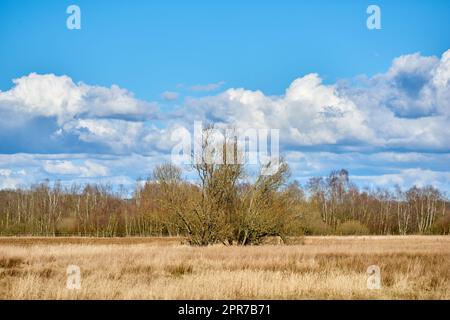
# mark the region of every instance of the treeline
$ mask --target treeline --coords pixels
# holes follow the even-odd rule
[[[111,186],[92,185],[64,187],[58,182],[51,184],[47,182],[26,189],[0,190],[0,235],[60,236],[65,235],[92,236],[163,236],[186,235],[190,228],[201,227],[204,221],[211,221],[211,226],[205,225],[202,238],[207,237],[206,233],[214,231],[213,225],[222,226],[227,224],[223,221],[214,221],[215,215],[218,220],[237,218],[235,232],[242,234],[236,238],[242,241],[252,233],[247,229],[254,223],[253,229],[257,228],[257,224],[267,224],[268,229],[261,225],[262,235],[287,235],[380,234],[450,234],[450,205],[439,190],[430,186],[421,188],[414,187],[404,192],[398,188],[394,192],[387,190],[360,190],[348,181],[348,173],[344,170],[333,172],[326,178],[313,178],[303,187],[296,182],[285,185],[270,186],[270,181],[259,181],[259,190],[255,192],[253,184],[237,184],[234,193],[218,195],[222,200],[209,204],[203,199],[201,186],[181,180],[179,169],[166,165],[156,169],[160,180],[150,179],[142,186],[137,186],[132,199],[125,199],[122,192],[115,192]],[[245,210],[249,215],[241,216],[230,210],[237,198],[242,198],[239,210]],[[160,171],[178,171],[169,181]],[[201,211],[198,204],[208,205]],[[264,192],[273,193],[268,197]],[[227,232],[219,228],[218,232]],[[263,208],[250,207],[257,205]]]
[[[303,199],[305,226],[305,232],[313,234],[377,234],[381,235],[398,234],[402,235],[411,234],[450,234],[450,210],[448,201],[440,191],[432,186],[420,187],[415,186],[405,191],[396,186],[395,191],[379,188],[375,190],[359,190],[357,186],[350,182],[348,172],[344,169],[332,172],[327,178],[320,177],[310,179],[306,185],[306,189],[310,196]]]
[[[283,239],[289,236],[308,235],[349,235],[372,234],[380,235],[401,234],[450,234],[450,205],[442,193],[432,186],[411,188],[405,191],[398,188],[394,191],[385,189],[361,190],[350,181],[348,172],[343,170],[331,172],[329,176],[312,178],[303,186],[296,182],[289,182],[289,167],[283,160],[272,170],[273,174],[248,177],[244,165],[237,163],[237,144],[228,142],[213,148],[207,138],[202,145],[208,152],[192,168],[197,174],[197,183],[189,182],[182,178],[182,170],[171,164],[159,165],[145,184],[137,184],[132,197],[125,197],[126,192],[118,192],[109,185],[90,185],[65,187],[58,182],[53,183],[45,182],[26,189],[0,190],[0,235],[61,236],[65,235],[110,237],[115,236],[185,236],[192,245],[205,245],[213,243],[236,244],[258,244],[267,236],[279,236]],[[219,165],[210,160],[211,154],[220,156],[223,160]],[[266,172],[274,164],[267,163],[261,172]]]

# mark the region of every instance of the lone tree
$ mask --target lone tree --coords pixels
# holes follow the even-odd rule
[[[263,237],[273,235],[283,236],[283,232],[290,211],[287,197],[276,192],[285,182],[289,172],[287,163],[281,162],[272,175],[259,175],[254,184],[242,184],[245,174],[244,165],[238,161],[241,152],[235,139],[228,138],[224,141],[218,142],[210,135],[211,131],[208,127],[204,132],[202,143],[202,153],[193,166],[199,181],[197,185],[188,184],[181,179],[181,169],[171,164],[165,164],[156,168],[154,172],[154,178],[161,185],[164,195],[161,200],[170,214],[175,216],[181,229],[186,233],[189,243],[196,245],[206,245],[220,242],[226,244],[237,243],[243,245],[259,243]],[[274,163],[267,163],[263,169],[267,169]]]

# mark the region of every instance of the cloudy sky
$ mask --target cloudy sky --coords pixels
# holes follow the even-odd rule
[[[381,9],[381,30],[367,30],[367,1],[246,1],[165,1],[160,3],[145,1],[18,1],[0,2],[0,189],[26,186],[47,179],[81,183],[94,181],[133,186],[137,178],[146,178],[155,164],[169,159],[174,143],[170,137],[178,127],[193,131],[194,121],[243,128],[280,129],[280,150],[292,167],[293,177],[304,183],[308,177],[327,174],[332,169],[347,168],[353,180],[361,186],[404,187],[432,184],[450,193],[450,18],[450,3],[446,1],[376,1]],[[81,30],[68,30],[66,7],[73,3],[81,8]]]

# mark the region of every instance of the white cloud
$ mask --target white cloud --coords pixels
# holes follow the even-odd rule
[[[24,170],[20,170],[16,171],[9,169],[0,168],[0,189],[13,189],[19,187],[19,186],[24,184],[24,176],[26,175],[26,171]]]
[[[67,160],[53,161],[50,160],[43,163],[43,167],[45,171],[51,174],[64,175],[75,175],[83,177],[102,177],[108,175],[108,169],[104,166],[89,160],[84,161],[83,165],[77,165],[72,162]]]
[[[405,189],[415,185],[421,186],[433,185],[449,193],[450,189],[450,174],[448,170],[448,164],[450,160],[450,154],[434,154],[386,152],[369,154],[354,153],[308,152],[293,151],[286,153],[286,158],[292,169],[292,178],[304,183],[312,176],[326,176],[332,170],[343,168],[349,169],[351,180],[361,186],[377,187],[375,186],[391,187],[396,183]],[[147,179],[155,165],[170,160],[170,155],[161,154],[150,156],[144,156],[133,153],[119,156],[96,154],[28,154],[0,155],[0,188],[13,188],[41,182],[48,178],[52,180],[60,179],[63,184],[95,182],[108,183],[114,185],[123,184],[128,188],[133,188],[137,178]]]
[[[161,162],[170,152],[175,142],[171,140],[172,131],[183,126],[192,132],[194,121],[213,122],[217,127],[258,128],[280,129],[281,148],[293,168],[294,176],[305,180],[308,176],[323,175],[335,168],[348,168],[360,183],[401,184],[435,184],[447,189],[450,185],[448,170],[450,143],[450,49],[440,57],[425,57],[418,54],[406,55],[395,59],[387,72],[349,84],[324,84],[319,75],[312,73],[295,79],[281,95],[274,96],[242,88],[233,88],[212,96],[187,99],[181,108],[175,110],[163,125],[148,119],[156,116],[156,105],[135,98],[129,91],[115,86],[109,88],[75,83],[67,76],[31,74],[15,80],[13,89],[0,93],[0,138],[7,137],[8,141],[0,143],[0,147],[14,145],[15,137],[12,133],[41,132],[40,127],[48,125],[50,134],[43,144],[54,148],[45,154],[23,154],[21,149],[28,141],[17,145],[16,154],[0,154],[0,188],[29,184],[54,176],[61,176],[68,181],[93,181],[101,179],[131,184],[136,176],[149,174],[154,163]],[[34,131],[30,131],[27,121],[44,117],[48,120]],[[223,82],[190,88],[199,91],[217,90]],[[168,100],[178,98],[175,92],[165,92],[162,97]],[[32,145],[35,137],[31,134],[27,137]],[[86,154],[66,154],[81,150]],[[15,131],[11,131],[11,126],[17,127]]]
[[[29,117],[56,117],[59,125],[76,118],[118,117],[131,118],[149,118],[155,115],[157,109],[154,104],[136,99],[131,92],[114,85],[109,88],[98,86],[92,86],[82,83],[75,84],[70,77],[51,74],[40,75],[35,73],[13,80],[15,86],[11,89],[0,93],[0,108],[11,112],[24,114]]]
[[[416,168],[411,168],[402,170],[397,173],[366,176],[353,176],[352,179],[360,184],[372,187],[391,187],[397,185],[404,190],[413,186],[422,187],[431,185],[445,192],[449,193],[450,172],[435,171]]]
[[[364,113],[348,98],[339,94],[334,85],[324,85],[317,74],[309,74],[294,81],[283,96],[266,96],[262,92],[239,89],[230,89],[216,96],[188,100],[188,104],[186,109],[187,117],[206,118],[216,122],[229,123],[240,128],[270,128],[283,129],[281,138],[285,144],[290,144],[308,146],[320,144],[335,144],[347,141],[359,142],[364,141],[377,142],[372,129],[367,125]]]
[[[12,172],[11,170],[7,169],[0,169],[0,176],[7,177],[11,176]]]
[[[424,57],[419,54],[406,55],[395,59],[389,70],[355,86],[347,87],[341,84],[323,84],[318,74],[309,74],[294,80],[281,96],[269,96],[260,91],[253,91],[240,88],[231,89],[214,96],[187,99],[183,107],[172,114],[176,117],[167,122],[162,128],[134,117],[150,117],[154,111],[153,104],[135,99],[131,93],[116,86],[109,88],[87,85],[82,83],[76,84],[68,76],[43,75],[33,74],[14,80],[15,86],[6,92],[0,92],[0,112],[17,112],[33,117],[54,117],[58,120],[56,128],[48,143],[56,143],[73,134],[79,141],[88,144],[105,146],[113,153],[141,152],[146,153],[152,150],[169,150],[172,145],[169,138],[171,129],[179,126],[192,127],[194,120],[201,120],[243,128],[266,128],[281,129],[281,144],[290,148],[333,146],[341,150],[394,149],[440,151],[448,151],[450,147],[450,134],[448,101],[450,101],[450,49],[439,59],[435,57]],[[200,90],[218,88],[223,82],[196,87]],[[166,98],[175,98],[174,92],[166,92]],[[18,120],[17,125],[24,124]],[[417,113],[421,117],[413,117]]]
[[[190,86],[192,87],[188,88],[193,91],[204,92],[214,91],[217,90],[225,84],[225,82],[223,81],[219,81],[219,82],[201,85],[202,84]]]
[[[145,132],[145,127],[143,122],[136,122],[114,119],[82,119],[80,120],[74,120],[65,124],[63,127],[63,132],[77,135],[80,140],[84,142],[91,143],[104,144],[111,148],[112,151],[119,153],[129,152],[135,150],[139,145]],[[141,144],[142,149],[146,147]]]
[[[150,174],[155,165],[171,159],[162,155],[144,156],[136,154],[130,154],[121,156],[98,154],[21,154],[5,155],[0,155],[0,189],[8,188],[25,187],[45,181],[47,178],[53,181],[60,180],[63,185],[93,183],[98,183],[111,184],[113,187],[122,184],[127,188],[131,190],[139,177],[146,179]]]
[[[230,89],[216,96],[188,99],[185,108],[184,119],[203,119],[217,123],[227,123],[237,127],[248,128],[281,128],[281,140],[284,145],[301,147],[306,146],[320,147],[326,145],[333,145],[343,150],[359,150],[371,148],[442,151],[450,151],[450,125],[450,109],[448,103],[450,99],[450,49],[439,59],[435,57],[423,57],[418,54],[403,56],[395,59],[392,66],[387,73],[378,75],[355,87],[346,87],[342,85],[324,85],[317,74],[309,74],[293,81],[283,96],[268,96],[261,92],[242,89]]]
[[[166,91],[162,93],[162,98],[167,101],[174,101],[178,99],[179,95],[179,93],[170,91]]]
[[[421,56],[419,53],[401,56],[394,60],[391,67],[386,73],[377,75],[372,78],[366,80],[362,88],[357,88],[349,87],[342,90],[352,97],[357,104],[362,108],[374,109],[379,108],[385,108],[392,111],[398,117],[414,118],[418,117],[438,115],[450,115],[450,111],[448,107],[448,102],[450,98],[450,49],[444,53],[440,59],[434,56],[428,57]]]
[[[450,173],[448,170],[448,164],[450,160],[450,153],[443,154],[439,153],[395,152],[365,153],[343,153],[321,152],[300,152],[294,151],[286,153],[286,159],[290,165],[293,173],[292,178],[305,184],[311,176],[327,176],[331,171],[343,168],[349,170],[351,181],[357,184],[361,188],[368,187],[372,188],[381,187],[391,188],[398,184],[402,189],[407,189],[415,185],[420,187],[430,185],[434,186],[450,195]]]

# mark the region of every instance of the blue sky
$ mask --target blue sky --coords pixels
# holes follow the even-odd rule
[[[171,154],[170,131],[181,126],[191,130],[194,120],[217,121],[223,124],[276,128],[282,129],[280,140],[282,149],[294,168],[293,176],[304,182],[308,176],[326,174],[328,170],[346,167],[359,184],[390,186],[396,183],[406,187],[416,184],[433,184],[449,191],[450,175],[448,168],[450,157],[449,128],[449,90],[450,5],[448,1],[98,1],[2,1],[0,8],[0,188],[26,185],[47,178],[68,181],[109,181],[131,185],[138,176],[147,176],[153,165]],[[382,30],[368,30],[366,9],[371,3],[381,7]],[[66,29],[67,8],[72,3],[81,8],[81,30]],[[339,117],[321,117],[330,106]]]

